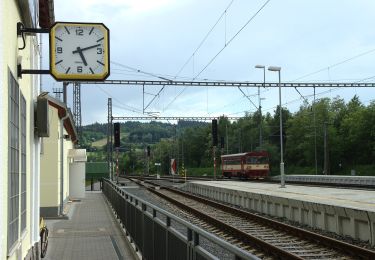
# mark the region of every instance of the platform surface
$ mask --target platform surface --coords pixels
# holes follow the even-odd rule
[[[46,259],[111,259],[135,259],[132,253],[132,249],[128,245],[117,221],[114,217],[106,201],[104,196],[100,191],[96,192],[86,192],[86,197],[79,202],[73,202],[69,214],[69,220],[47,220],[46,222],[49,229],[49,241]]]
[[[200,185],[249,192],[259,194],[279,197],[321,204],[341,207],[367,211],[371,212],[375,212],[375,191],[369,190],[330,188],[332,187],[323,187],[296,185],[286,184],[286,188],[280,188],[280,184],[238,181],[194,181],[192,182]]]

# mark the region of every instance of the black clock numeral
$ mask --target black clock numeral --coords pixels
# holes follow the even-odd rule
[[[63,51],[62,47],[57,47],[56,51],[58,52],[56,53],[61,53],[59,54],[63,53]]]
[[[76,30],[76,35],[83,36],[83,29],[79,28],[77,29]]]
[[[83,66],[77,66],[77,71],[78,73],[82,73],[83,68],[81,67]]]
[[[97,54],[102,54],[103,52],[102,48],[97,48]]]

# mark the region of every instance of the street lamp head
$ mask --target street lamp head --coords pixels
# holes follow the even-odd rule
[[[264,69],[265,69],[265,66],[263,65],[256,65],[255,68]]]
[[[281,71],[281,67],[271,66],[269,66],[268,69],[270,71],[276,71],[280,72]]]

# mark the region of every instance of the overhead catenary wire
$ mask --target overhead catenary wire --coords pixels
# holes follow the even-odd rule
[[[137,109],[138,108],[133,107],[123,104],[120,100],[115,97],[112,96],[109,92],[105,90],[100,86],[99,85],[99,90],[100,90],[113,100],[117,102],[119,104],[118,107],[121,106],[122,109],[136,113],[138,113],[142,114],[141,110]]]
[[[243,94],[250,102],[257,110],[258,108],[254,103],[249,97],[250,96],[247,96],[245,92],[239,87],[238,88]]]
[[[370,50],[369,50],[356,55],[341,61],[328,66],[322,68],[307,74],[301,76],[289,82],[294,82],[316,74],[324,71],[328,69],[328,70],[356,59],[360,57],[364,56],[371,53],[375,52],[375,48]]]
[[[172,81],[172,80],[165,77],[162,77],[152,73],[148,72],[135,68],[134,68],[130,66],[119,63],[120,62],[111,61],[111,63],[120,67],[121,67],[133,70],[133,71],[147,75],[151,76],[164,80],[168,81]]]
[[[176,78],[183,70],[187,65],[194,57],[195,55],[199,50],[207,39],[208,37],[217,25],[226,14],[229,9],[233,3],[235,1],[233,0],[232,0],[225,9],[215,23],[210,29],[199,44],[198,45],[191,55],[186,61],[176,74],[175,77]]]
[[[351,61],[363,56],[364,56],[373,52],[375,52],[375,48],[374,48],[351,57],[341,61],[315,71],[310,73],[308,73],[290,82],[292,82],[297,81],[302,79],[316,74],[324,71],[327,70],[329,81],[331,81],[330,70],[331,68],[336,67]],[[295,89],[301,97],[302,98],[307,102],[308,102],[306,98],[301,94],[299,90],[295,87]]]
[[[229,9],[234,1],[235,0],[231,0],[231,1],[224,11],[220,16],[216,22],[211,28],[199,44],[192,54],[183,65],[173,78],[176,79],[183,70],[192,59],[193,59],[193,63],[194,62],[194,58],[196,54],[201,47],[207,39],[208,37],[211,33],[222,18],[225,14],[226,15],[227,10]],[[157,92],[156,96],[159,96],[161,93],[165,88],[165,86],[164,86]],[[149,103],[147,107],[150,106],[155,99],[154,97]],[[194,63],[193,64],[193,71],[194,69]]]
[[[329,89],[315,94],[315,96],[319,96],[336,91],[340,89],[342,89],[342,87],[338,87],[334,88],[331,88]],[[358,83],[366,81],[373,79],[375,79],[375,75],[369,77],[363,78],[353,83]],[[287,105],[300,101],[300,98],[296,99],[294,99],[286,102],[281,105],[283,106]],[[252,112],[248,110],[244,110],[242,111],[235,112],[228,114],[228,116],[233,115],[239,115],[237,114]],[[262,110],[265,111],[269,111],[274,109],[278,107],[277,106],[279,105],[268,108]],[[315,97],[314,96],[314,94],[311,94],[304,97],[308,98],[307,99]]]
[[[244,28],[246,28],[249,23],[264,9],[271,0],[267,0],[250,18],[234,35],[234,36],[230,38],[228,42],[221,48],[218,53],[211,58],[211,59],[200,71],[193,79],[194,80],[198,77],[206,70],[208,66],[210,66],[215,59],[221,54],[223,50],[227,48],[238,35],[242,32]],[[167,110],[174,101],[185,91],[187,87],[184,87],[172,100],[164,109],[163,111]]]

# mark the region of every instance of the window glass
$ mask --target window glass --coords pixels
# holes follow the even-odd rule
[[[9,251],[18,239],[19,219],[19,87],[17,82],[11,73],[9,71],[9,101],[8,105],[9,117],[9,138],[8,145],[9,163],[8,174],[9,178],[8,187],[8,248]]]
[[[21,232],[25,230],[26,228],[26,101],[21,92],[21,147]]]
[[[268,162],[268,157],[261,156],[257,156],[255,157],[248,157],[247,159],[247,163],[250,164],[267,164]]]

